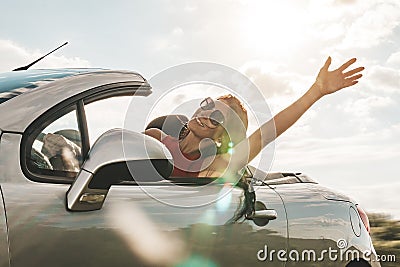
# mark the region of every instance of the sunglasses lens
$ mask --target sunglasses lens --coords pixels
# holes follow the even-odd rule
[[[217,110],[213,111],[210,115],[210,120],[212,124],[216,126],[220,124],[223,124],[225,119],[224,116],[221,111]]]
[[[206,110],[210,110],[214,108],[215,106],[215,104],[213,100],[211,99],[213,98],[208,97],[207,98],[203,100],[200,104],[201,109]]]

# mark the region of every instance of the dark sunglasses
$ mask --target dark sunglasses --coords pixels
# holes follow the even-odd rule
[[[225,122],[225,118],[223,114],[220,110],[214,110],[209,116],[210,122],[215,126],[217,126],[224,123]],[[208,97],[207,98],[202,101],[201,100],[200,106],[202,110],[211,110],[215,109],[215,104],[212,98]]]

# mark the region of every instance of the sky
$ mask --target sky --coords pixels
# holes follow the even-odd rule
[[[293,102],[308,89],[328,56],[333,58],[331,68],[336,68],[352,57],[359,59],[355,66],[365,66],[364,76],[357,85],[321,99],[298,122],[276,141],[271,169],[275,171],[287,171],[304,172],[324,185],[347,194],[357,200],[365,210],[372,212],[386,212],[400,219],[399,201],[400,181],[397,172],[400,156],[400,2],[396,0],[375,1],[370,0],[233,1],[229,0],[179,1],[162,0],[136,1],[80,1],[40,0],[34,1],[2,0],[0,23],[0,72],[6,72],[30,62],[68,40],[69,45],[37,64],[34,68],[79,67],[94,67],[135,70],[150,79],[167,68],[185,63],[196,62],[210,62],[227,66],[245,75],[256,84],[274,114]],[[248,103],[250,107],[260,100],[254,97]]]

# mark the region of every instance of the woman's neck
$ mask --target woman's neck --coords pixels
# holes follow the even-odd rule
[[[199,145],[201,141],[201,139],[196,136],[191,132],[189,132],[186,136],[186,137],[179,141],[179,147],[182,153],[189,154],[199,153]]]

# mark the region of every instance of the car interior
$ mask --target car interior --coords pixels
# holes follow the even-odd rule
[[[186,127],[186,123],[190,120],[184,115],[174,114],[176,115],[167,115],[155,118],[148,124],[145,130],[151,129],[152,128],[156,128],[161,130],[168,135],[175,137],[180,139],[182,133]]]
[[[76,175],[76,171],[72,170],[71,168],[62,157],[62,151],[50,151],[48,147],[45,144],[45,140],[47,133],[41,132],[36,138],[33,143],[31,152],[30,167],[34,170],[40,173],[46,174],[46,170],[51,171],[69,172],[64,174],[69,177],[75,173]],[[64,129],[55,131],[52,135],[61,137],[64,142],[75,148],[74,150],[77,151],[73,156],[72,160],[77,161],[77,165],[81,165],[83,160],[80,153],[82,146],[81,139],[80,135],[78,131],[74,129]]]

